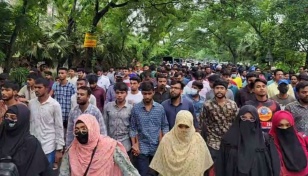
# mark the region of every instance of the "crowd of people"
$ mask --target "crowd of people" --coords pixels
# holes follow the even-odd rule
[[[299,73],[274,68],[266,72],[256,67],[248,67],[229,64],[216,66],[199,64],[189,68],[180,64],[142,65],[138,63],[134,66],[117,68],[102,68],[97,66],[91,71],[85,68],[59,68],[55,78],[47,66],[30,69],[26,84],[22,88],[5,74],[0,74],[1,99],[0,108],[0,175],[17,173],[21,176],[52,175],[56,169],[59,176],[140,176],[260,176],[308,176],[308,75],[303,66],[299,69]]]

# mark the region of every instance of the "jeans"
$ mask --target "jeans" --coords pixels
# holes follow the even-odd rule
[[[53,165],[55,161],[55,151],[52,152],[48,154],[46,154],[46,156],[49,162],[51,168],[52,166],[53,168]]]
[[[140,153],[137,157],[136,155],[135,162],[136,166],[138,171],[141,176],[147,176],[147,175],[149,171],[149,167],[151,160],[152,162],[153,156],[141,154]]]

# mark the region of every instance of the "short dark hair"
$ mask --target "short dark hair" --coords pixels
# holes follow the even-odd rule
[[[198,87],[198,89],[203,89],[203,83],[202,83],[198,81],[193,81],[192,85]]]
[[[116,90],[120,91],[124,91],[127,92],[128,90],[128,85],[127,87],[126,83],[122,82],[117,82],[116,84],[115,82],[114,89],[113,87],[114,91],[118,91]]]
[[[257,74],[254,72],[250,72],[248,73],[247,73],[246,77],[247,81],[249,78],[256,77],[257,79]]]
[[[267,81],[266,81],[262,79],[257,78],[252,84],[251,87],[254,88],[256,83],[259,82],[261,82],[265,84],[266,85],[267,85]]]
[[[87,95],[90,96],[92,93],[90,88],[86,86],[82,86],[78,88],[77,89],[77,90],[81,90],[79,89],[87,91]]]
[[[68,69],[64,67],[60,67],[58,70],[58,71],[63,70],[67,72],[68,70]]]
[[[17,83],[10,81],[5,81],[3,86],[1,87],[5,88],[9,88],[13,90],[14,91],[18,91],[19,89],[19,87]]]
[[[183,90],[185,86],[181,81],[173,80],[173,82],[172,80],[170,85],[180,84],[181,86],[181,90]]]
[[[183,73],[181,72],[176,72],[173,77],[178,77],[179,76],[183,77]]]
[[[206,76],[205,75],[204,73],[200,71],[197,71],[193,73],[193,77],[196,78],[196,79],[201,77],[202,79]]]
[[[81,72],[85,73],[85,69],[83,68],[79,68],[78,67],[77,72]]]
[[[27,79],[34,79],[34,80],[38,79],[38,75],[35,73],[30,73],[29,75],[28,73]]]
[[[161,73],[162,74],[158,74],[157,77],[157,81],[159,78],[163,78],[167,79],[167,76],[166,75]]]
[[[88,84],[88,80],[84,78],[80,78],[76,80],[78,81],[77,82],[83,81],[87,84],[86,85]]]
[[[98,82],[98,76],[93,74],[87,76],[89,77],[87,78],[89,83],[89,84],[93,84]]]
[[[149,81],[144,81],[146,82],[141,83],[140,89],[141,87],[141,91],[154,91],[154,87],[153,83]]]
[[[277,72],[281,71],[282,72],[284,73],[285,72],[281,69],[276,69],[274,72],[275,77],[277,73]]]
[[[50,81],[44,78],[39,78],[35,80],[35,84],[41,84],[46,88],[47,86],[48,88],[50,83],[48,82]]]
[[[232,74],[230,70],[226,69],[227,70],[223,70],[222,75],[223,76],[231,76]]]
[[[220,79],[219,79],[215,81],[214,81],[213,85],[214,89],[216,86],[222,86],[226,88],[227,90],[228,88],[228,82],[224,80]]]
[[[48,75],[52,76],[52,72],[50,71],[44,71],[45,76],[46,75]]]
[[[208,79],[209,82],[214,82],[219,79],[220,79],[220,76],[218,74],[214,74],[208,77]]]
[[[76,67],[73,67],[69,68],[69,70],[73,70],[75,73],[77,70],[77,68]]]
[[[231,72],[238,72],[237,68],[233,67],[231,70]]]
[[[130,78],[130,81],[137,81],[139,84],[141,81],[141,80],[139,76],[134,76]]]
[[[296,86],[296,92],[299,92],[301,88],[302,89],[303,89],[308,86],[308,81],[301,81],[303,82],[299,82]]]

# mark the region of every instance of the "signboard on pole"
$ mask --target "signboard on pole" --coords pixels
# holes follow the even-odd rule
[[[95,35],[91,33],[86,33],[85,36],[84,43],[84,47],[92,48],[97,46],[97,39]]]

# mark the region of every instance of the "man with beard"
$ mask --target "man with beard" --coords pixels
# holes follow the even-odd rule
[[[258,111],[260,121],[262,129],[264,132],[268,132],[272,126],[272,117],[274,113],[280,110],[280,105],[275,101],[268,98],[267,86],[267,82],[265,80],[261,79],[256,79],[252,85],[254,94],[255,94],[255,98],[254,100],[250,100],[245,103],[245,105],[251,105],[255,107]]]
[[[74,124],[76,123],[76,119],[82,114],[90,114],[94,116],[96,118],[100,125],[100,130],[101,134],[106,135],[107,135],[107,132],[105,124],[104,119],[100,110],[95,106],[89,103],[90,96],[91,94],[91,89],[86,86],[82,86],[78,88],[77,93],[77,102],[79,106],[77,106],[70,111],[68,119],[67,133],[66,136],[66,147],[70,146],[70,145],[74,138]]]
[[[50,96],[54,95],[54,97],[59,103],[61,107],[62,112],[63,124],[63,125],[66,130],[67,125],[68,115],[71,109],[71,97],[74,93],[75,95],[76,90],[75,86],[72,83],[68,82],[67,77],[68,69],[66,68],[59,68],[58,74],[60,82],[61,83],[55,83],[52,88],[52,89],[49,93]]]
[[[154,86],[152,82],[144,82],[141,84],[141,88],[143,96],[143,101],[134,105],[131,112],[130,127],[130,134],[132,145],[132,152],[136,159],[136,167],[139,172],[141,176],[147,176],[149,169],[149,165],[164,134],[166,134],[169,130],[165,112],[163,106],[154,101],[153,100],[154,90]]]
[[[5,81],[1,88],[2,101],[1,99],[0,104],[0,125],[1,123],[4,115],[8,107],[15,105],[19,103],[16,99],[16,98],[18,91],[19,88],[17,84],[14,83],[9,81]]]
[[[248,84],[246,86],[239,90],[236,96],[238,97],[236,98],[235,98],[237,102],[238,107],[242,107],[245,103],[245,102],[250,100],[255,99],[255,96],[252,90],[251,84],[254,82],[257,77],[256,73],[252,72],[251,72],[246,75],[246,79]]]
[[[173,81],[171,82],[170,91],[170,99],[166,100],[163,103],[162,101],[162,106],[163,106],[166,113],[167,118],[169,125],[169,129],[170,131],[173,127],[175,123],[176,114],[181,110],[187,110],[191,112],[193,116],[194,120],[194,125],[197,131],[199,129],[198,120],[197,120],[193,105],[193,103],[189,100],[188,99],[181,96],[183,92],[184,86],[184,84],[180,81]]]
[[[291,96],[287,93],[289,89],[289,81],[285,79],[281,79],[283,80],[278,81],[278,86],[279,94],[278,94],[271,98],[273,100],[279,103],[281,109],[284,110],[286,105],[292,102],[296,101],[296,99],[295,98]]]
[[[54,99],[49,95],[49,80],[42,78],[38,78],[35,82],[35,91],[37,98],[30,100],[28,108],[31,112],[30,121],[30,130],[31,134],[35,136],[39,140],[42,145],[43,150],[48,159],[50,164],[58,163],[62,155],[62,151],[65,144],[64,141],[64,133],[62,119],[62,114],[60,104]],[[57,167],[57,165],[54,166]]]
[[[205,140],[207,144],[213,160],[215,162],[218,156],[218,152],[220,145],[221,140],[224,135],[228,130],[232,124],[232,123],[236,117],[238,112],[238,108],[236,104],[233,100],[226,98],[226,94],[228,89],[228,82],[221,79],[217,79],[213,84],[213,89],[215,96],[214,98],[209,100],[204,103],[203,109],[200,115],[200,119],[202,126],[202,135]]]
[[[85,79],[78,79],[76,83],[77,83],[77,89],[83,86],[87,86],[88,85],[88,81]],[[71,101],[71,108],[72,110],[75,106],[79,105],[77,103],[77,94],[76,92],[73,96],[72,94]],[[97,103],[96,100],[95,96],[92,93],[90,96],[90,100],[89,101],[91,105],[92,103],[95,107]]]
[[[154,101],[161,104],[164,101],[170,98],[170,89],[166,88],[167,82],[167,76],[163,74],[159,74],[157,77],[157,87],[155,89],[155,93],[153,97]]]
[[[302,133],[307,136],[308,136],[308,92],[308,82],[306,81],[301,81],[303,82],[299,82],[296,86],[296,93],[298,97],[298,101],[293,102],[289,104],[284,109],[292,113],[293,116],[295,121],[295,126],[298,131],[298,132]]]

